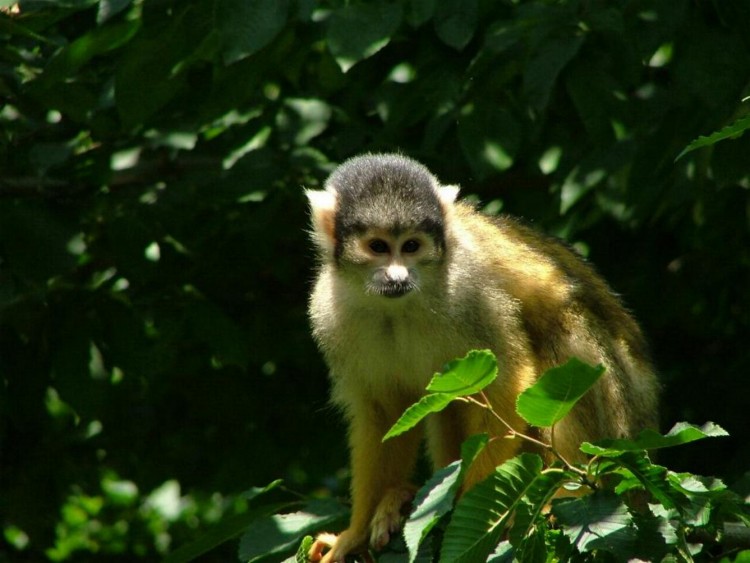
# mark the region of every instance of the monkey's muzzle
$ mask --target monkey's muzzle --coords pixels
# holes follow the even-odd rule
[[[407,280],[402,281],[390,281],[382,284],[379,290],[380,294],[386,297],[393,298],[402,297],[414,289],[415,285],[411,282]]]

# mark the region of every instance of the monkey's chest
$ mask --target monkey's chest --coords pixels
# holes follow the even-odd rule
[[[469,345],[440,320],[419,315],[364,314],[341,327],[340,334],[345,335],[331,363],[332,375],[336,378],[353,379],[376,394],[392,393],[396,388],[420,395],[435,372],[440,371],[445,363],[465,353]]]

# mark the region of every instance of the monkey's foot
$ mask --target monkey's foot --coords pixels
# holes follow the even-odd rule
[[[371,522],[371,527],[370,544],[374,549],[379,550],[383,548],[390,540],[392,534],[396,533],[401,528],[402,512],[404,506],[411,502],[415,493],[415,487],[403,487],[388,489],[379,503]]]
[[[374,561],[366,549],[363,549],[364,540],[364,536],[360,534],[351,533],[349,529],[337,535],[329,533],[322,533],[318,535],[308,553],[308,557],[310,561],[323,563],[345,563],[345,559],[347,555],[355,553],[361,555],[363,563],[374,563]]]

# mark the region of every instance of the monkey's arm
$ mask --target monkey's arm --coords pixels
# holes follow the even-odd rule
[[[383,443],[382,438],[400,413],[397,409],[385,408],[370,401],[363,401],[349,406],[350,420],[349,440],[350,444],[352,481],[351,485],[352,513],[349,528],[337,536],[332,543],[330,534],[319,536],[309,553],[313,560],[319,559],[325,547],[332,547],[322,558],[322,563],[343,562],[346,555],[364,549],[368,543],[378,550],[388,543],[391,534],[397,531],[400,525],[401,507],[413,497],[414,488],[408,480],[413,470],[421,437],[415,430]]]

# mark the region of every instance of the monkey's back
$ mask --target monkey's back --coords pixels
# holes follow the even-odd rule
[[[454,206],[453,252],[457,254],[455,264],[477,263],[482,267],[462,279],[461,283],[471,283],[481,289],[482,302],[477,308],[500,303],[494,314],[504,319],[497,331],[518,331],[514,335],[501,334],[495,353],[532,362],[537,376],[573,356],[592,364],[604,364],[607,373],[564,422],[571,444],[603,437],[632,436],[645,427],[658,427],[658,384],[643,335],[638,325],[609,286],[581,256],[560,241],[544,235],[509,217],[486,217],[465,203]],[[490,298],[493,291],[504,296],[501,300]]]

